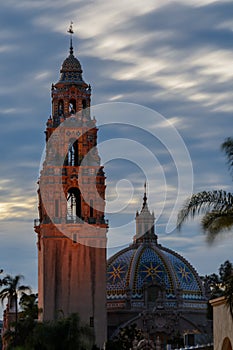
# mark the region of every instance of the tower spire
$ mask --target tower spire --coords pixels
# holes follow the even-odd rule
[[[73,49],[72,38],[73,32],[74,34],[73,27],[73,23],[71,20],[70,25],[70,26],[67,32],[70,33],[70,54],[73,54]]]
[[[157,245],[157,236],[154,231],[155,230],[154,225],[155,218],[154,217],[154,213],[151,213],[148,207],[147,200],[147,184],[145,180],[144,186],[144,190],[143,203],[142,208],[140,212],[136,211],[136,234],[134,237],[134,242],[136,243],[151,242],[155,242]]]
[[[145,180],[144,186],[144,190],[143,205],[143,209],[147,204],[147,199],[146,186],[146,182]]]

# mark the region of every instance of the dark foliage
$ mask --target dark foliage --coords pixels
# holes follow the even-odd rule
[[[106,346],[106,350],[115,350],[119,349],[123,350],[127,350],[133,347],[133,342],[136,338],[137,342],[143,338],[143,334],[141,330],[136,327],[136,324],[132,324],[134,325],[124,327],[120,329],[119,335],[113,341],[109,341]]]
[[[203,231],[207,233],[207,239],[209,243],[212,243],[217,235],[221,232],[225,230],[230,230],[233,226],[233,194],[222,190],[215,190],[213,191],[203,191],[192,195],[192,197],[187,200],[183,207],[178,214],[177,223],[177,228],[180,230],[184,222],[189,218],[193,218],[197,215],[204,214],[202,219],[201,224]],[[231,174],[233,174],[233,138],[227,138],[221,146],[222,149],[225,153]]]
[[[227,301],[227,305],[229,306],[232,317],[233,317],[233,264],[228,260],[226,260],[222,265],[221,263],[219,270],[219,274],[215,274],[207,275],[203,278],[204,283],[206,284],[209,291],[209,300],[214,299],[222,296],[226,296],[225,297]],[[209,304],[208,309],[208,318],[212,320],[213,316],[212,308]]]

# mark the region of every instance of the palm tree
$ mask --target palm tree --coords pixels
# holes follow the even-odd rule
[[[22,285],[20,285],[20,281],[23,279],[23,275],[17,275],[14,277],[10,276],[12,275],[7,275],[4,279],[4,280],[6,287],[1,290],[0,293],[0,300],[3,306],[4,299],[8,299],[9,301],[9,305],[10,307],[14,306],[15,308],[15,320],[17,326],[18,316],[18,295],[22,293],[23,292],[27,291],[31,292],[31,291],[30,287]]]
[[[0,287],[3,285],[5,285],[5,278],[0,278]],[[3,272],[3,269],[0,269],[0,274],[4,273]]]
[[[193,218],[199,214],[204,214],[204,215],[201,221],[202,230],[207,233],[209,242],[213,242],[217,234],[224,230],[230,230],[233,226],[233,193],[228,193],[222,190],[215,190],[213,191],[203,191],[192,195],[185,203],[183,207],[178,214],[177,224],[177,228],[180,230],[184,222],[189,218]],[[228,137],[225,141],[221,146],[222,150],[226,153],[227,161],[231,175],[233,175],[233,138]]]
[[[232,318],[233,320],[233,274],[229,279],[227,283],[226,282],[226,286],[225,289],[224,294],[226,301],[227,306],[229,307]]]
[[[23,291],[20,299],[19,304],[22,310],[21,314],[23,318],[29,318],[33,320],[34,320],[38,318],[38,294],[30,293],[32,294],[27,294],[24,292]]]
[[[184,206],[178,214],[177,225],[178,229],[180,230],[183,224],[189,217],[193,218],[200,213],[204,214],[204,215],[201,221],[201,225],[204,232],[208,233],[208,241],[212,243],[216,236],[216,235],[225,230],[230,230],[233,226],[233,193],[228,193],[222,190],[217,190],[215,191],[205,191],[194,194],[191,198],[187,200]],[[231,274],[225,282],[225,286],[224,295],[233,319],[233,272],[231,269]],[[233,138],[229,136],[221,146],[222,150],[225,152],[230,173],[233,175]]]

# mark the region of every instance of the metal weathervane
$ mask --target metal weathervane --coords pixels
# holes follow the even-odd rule
[[[70,25],[70,26],[67,32],[71,34],[72,35],[74,33],[73,28],[73,23],[71,20]]]
[[[70,25],[70,26],[68,30],[67,31],[69,34],[70,32],[70,54],[73,54],[73,49],[72,40],[72,36],[74,32],[73,29],[73,23],[71,20]]]

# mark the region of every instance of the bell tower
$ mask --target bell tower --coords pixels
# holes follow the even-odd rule
[[[78,313],[82,322],[89,324],[94,330],[96,343],[101,349],[106,339],[106,236],[108,225],[104,215],[105,209],[105,176],[103,166],[101,166],[97,148],[97,134],[96,119],[91,117],[90,107],[91,101],[91,87],[83,80],[81,63],[74,55],[72,39],[72,24],[69,30],[70,36],[70,45],[69,54],[62,64],[59,81],[52,85],[51,91],[52,103],[52,114],[48,119],[45,133],[46,137],[46,154],[40,174],[38,194],[39,200],[39,219],[35,221],[35,230],[38,236],[38,284],[39,306],[42,311],[40,316],[42,320],[53,320],[62,315],[67,316],[73,313]]]

